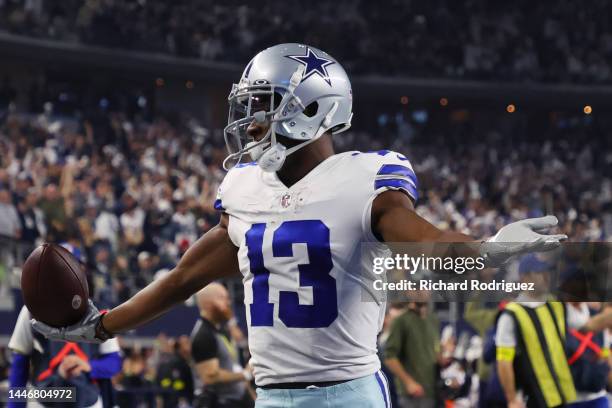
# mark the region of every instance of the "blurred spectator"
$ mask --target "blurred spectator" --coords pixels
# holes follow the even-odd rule
[[[137,283],[140,286],[144,286],[153,280],[156,274],[160,270],[159,265],[159,258],[157,255],[153,255],[145,251],[143,251],[138,254],[137,258],[138,272]]]
[[[113,251],[116,252],[119,247],[119,238],[120,226],[119,221],[114,213],[110,211],[106,208],[102,208],[95,219],[94,234],[97,239],[108,241]],[[89,211],[94,211],[98,213],[95,205],[91,205]]]
[[[20,239],[22,232],[22,225],[17,210],[12,202],[10,192],[6,187],[0,186],[0,235],[6,237]]]
[[[440,343],[441,353],[439,360],[438,398],[447,404],[456,407],[478,407],[478,377],[475,373],[475,362],[482,353],[482,344],[481,337],[468,330],[463,330],[458,334],[453,324],[447,324],[442,330]]]
[[[172,217],[172,221],[177,227],[175,238],[179,245],[184,241],[188,247],[190,245],[197,239],[197,226],[196,219],[193,213],[188,211],[186,199],[182,197],[182,193],[177,191],[178,194],[175,193],[175,200],[174,200],[176,211]]]
[[[18,202],[23,200],[27,194],[29,189],[32,187],[32,180],[28,175],[24,173],[20,173],[17,177],[12,190],[12,202]]]
[[[188,336],[182,336],[176,341],[169,342],[173,350],[165,358],[161,360],[157,368],[156,384],[166,391],[162,395],[163,407],[180,407],[186,404],[190,406],[192,402],[194,394],[194,387],[193,378],[190,365],[191,355],[190,342]]]
[[[123,349],[125,355],[122,370],[120,375],[114,378],[115,385],[118,390],[124,390],[130,392],[119,392],[117,398],[117,404],[122,407],[127,407],[154,406],[154,394],[151,390],[152,382],[148,370],[148,366],[146,358],[146,350],[138,347]]]
[[[212,406],[223,408],[254,407],[254,401],[248,390],[248,383],[253,378],[250,366],[244,369],[239,365],[237,348],[231,341],[226,326],[227,322],[232,318],[232,313],[230,298],[228,293],[224,286],[218,283],[212,283],[197,293],[197,301],[201,316],[193,330],[191,350],[196,373],[203,385],[197,400],[196,407],[207,407]]]
[[[597,309],[601,308],[601,304],[594,302],[590,304],[583,302],[567,302],[566,307],[568,315],[568,320],[589,320],[580,330],[569,329],[567,335],[566,352],[577,393],[577,400],[568,406],[572,408],[604,408],[609,406],[607,388],[610,370],[610,348],[612,341],[610,334],[610,309],[603,311]]]
[[[51,183],[45,187],[43,196],[39,202],[39,207],[42,211],[48,227],[48,231],[50,240],[61,240],[62,236],[67,224],[66,222],[67,218],[65,203],[64,199],[61,195],[56,184]]]
[[[407,310],[393,321],[384,352],[385,364],[395,377],[399,400],[399,406],[404,408],[413,407],[431,408],[435,407],[436,389],[436,369],[440,354],[439,321],[428,309],[427,303],[419,302],[410,302]]]
[[[123,238],[128,247],[135,248],[141,244],[144,238],[143,229],[145,215],[142,209],[138,205],[134,197],[129,194],[126,194],[123,199],[124,211],[120,218],[120,223],[123,233]]]
[[[37,240],[42,239],[46,236],[47,230],[43,214],[36,204],[38,199],[38,195],[35,190],[31,189],[26,194],[25,199],[19,202],[17,209],[19,213],[19,219],[23,227],[23,231],[21,235],[21,240],[29,245],[32,250]]]

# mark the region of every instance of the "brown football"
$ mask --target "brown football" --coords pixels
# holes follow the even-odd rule
[[[54,327],[62,327],[77,323],[84,317],[88,306],[88,286],[85,268],[70,252],[61,246],[49,243],[45,243],[34,250],[28,257],[23,266],[21,280],[21,286],[24,302],[33,317],[38,320]]]

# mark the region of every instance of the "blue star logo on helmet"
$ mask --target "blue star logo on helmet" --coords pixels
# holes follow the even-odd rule
[[[307,47],[307,51],[306,55],[286,55],[286,57],[296,61],[305,66],[305,72],[302,81],[303,81],[315,74],[319,75],[324,80],[331,86],[331,81],[326,67],[335,63],[333,60],[318,56],[313,50]]]

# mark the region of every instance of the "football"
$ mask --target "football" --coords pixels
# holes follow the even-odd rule
[[[21,285],[24,303],[34,318],[51,326],[56,327],[70,326],[80,321],[87,311],[88,299],[88,286],[85,268],[70,252],[61,246],[49,243],[45,243],[35,249],[29,256],[22,267]]]

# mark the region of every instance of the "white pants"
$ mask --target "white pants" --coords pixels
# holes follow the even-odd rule
[[[303,389],[266,389],[258,388],[255,408],[317,408],[321,407],[336,408],[391,408],[388,386],[387,381],[381,371],[374,374],[336,385],[320,388],[316,387]]]

